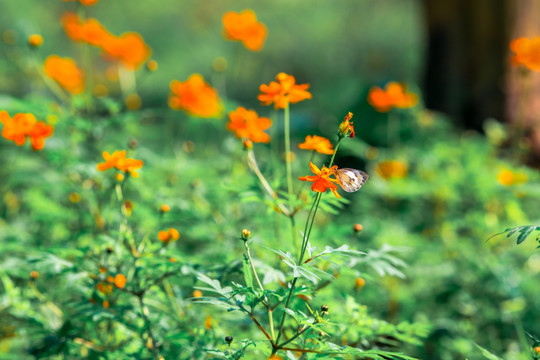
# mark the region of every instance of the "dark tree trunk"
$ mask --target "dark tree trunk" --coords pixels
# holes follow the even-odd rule
[[[481,130],[485,118],[505,119],[505,74],[509,55],[508,44],[510,40],[511,4],[514,0],[423,0],[428,30],[428,55],[424,86],[424,94],[427,107],[447,113],[459,124],[466,127]]]

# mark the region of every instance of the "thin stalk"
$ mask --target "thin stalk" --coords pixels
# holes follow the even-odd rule
[[[159,354],[157,348],[157,342],[154,337],[151,325],[151,323],[147,315],[148,310],[144,304],[143,298],[144,294],[140,294],[136,297],[138,297],[140,309],[141,311],[141,315],[145,323],[146,329],[147,327],[147,332],[152,344],[152,349],[151,349],[154,360],[158,360],[159,358]]]
[[[248,164],[251,169],[256,175],[261,183],[263,187],[266,191],[273,199],[277,199],[278,196],[259,169],[253,150],[248,150]],[[277,203],[278,208],[282,211],[285,215],[290,216],[290,212],[283,204]]]
[[[249,247],[246,240],[245,242],[244,240],[244,245],[246,250],[246,254],[250,264],[252,270],[256,280],[262,293],[264,298],[264,302],[266,302],[265,306],[267,306],[268,300],[266,296],[265,294],[264,296],[264,289],[262,284],[260,280],[255,267],[251,256]]]
[[[322,193],[317,193],[317,194],[311,207],[307,217],[306,222],[299,260],[298,264],[301,265],[303,260],[313,225],[316,214],[318,209]],[[294,278],[291,284],[291,287],[286,301],[285,308],[288,308],[298,278]],[[277,338],[276,343],[278,343],[281,336],[283,332],[283,328],[285,320],[286,313],[284,312],[281,319]],[[340,144],[343,137],[340,137],[337,143],[330,161],[329,167],[333,166],[334,159]]]
[[[285,143],[285,160],[286,166],[287,184],[288,194],[289,212],[289,216],[291,223],[291,238],[294,245],[298,248],[296,232],[296,224],[294,219],[294,215],[296,211],[294,204],[293,184],[292,179],[291,149],[290,134],[290,109],[288,101],[287,103],[284,112]]]
[[[397,148],[400,144],[400,122],[398,117],[394,110],[390,110],[388,113],[388,127],[387,125],[388,148],[393,147],[393,143]]]
[[[273,311],[269,306],[268,311],[269,322],[271,334],[272,340],[275,339],[274,323],[273,318]]]
[[[291,156],[290,143],[290,117],[289,104],[288,101],[284,110],[285,144],[285,158],[286,166],[287,182],[289,202],[289,208],[292,213],[293,211],[293,193],[292,172],[291,161],[290,154]]]
[[[298,332],[289,339],[278,345],[279,348],[281,348],[286,345],[293,341],[298,337],[307,331],[308,330],[312,328],[310,327],[305,327],[304,329],[299,332]]]

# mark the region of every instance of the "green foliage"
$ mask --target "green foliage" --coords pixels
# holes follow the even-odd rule
[[[40,120],[49,119],[56,129],[43,150],[35,152],[0,137],[0,286],[0,359],[266,359],[273,353],[286,359],[365,359],[390,360],[476,358],[517,360],[539,357],[534,349],[540,342],[532,335],[528,344],[524,333],[536,331],[540,302],[537,293],[540,257],[525,240],[540,231],[539,226],[516,224],[537,223],[535,216],[540,193],[537,171],[523,167],[500,146],[510,130],[490,123],[486,136],[455,128],[442,116],[418,107],[378,113],[364,100],[368,87],[385,79],[414,79],[421,53],[419,12],[411,1],[373,6],[372,1],[316,2],[308,8],[296,3],[250,3],[270,29],[264,52],[255,54],[222,39],[220,14],[238,5],[228,2],[165,2],[158,8],[139,1],[127,4],[103,1],[89,9],[74,3],[36,4],[23,1],[29,12],[21,15],[22,4],[6,3],[0,18],[20,36],[19,43],[0,45],[0,86],[7,94],[0,96],[0,111],[34,113]],[[143,108],[132,112],[126,105],[125,80],[108,82],[109,95],[93,97],[90,87],[82,94],[56,100],[40,77],[42,59],[53,51],[79,58],[94,86],[105,81],[106,63],[94,49],[72,44],[59,32],[58,17],[70,5],[111,25],[116,34],[128,29],[141,31],[160,63],[160,71],[128,73],[143,101]],[[226,128],[226,113],[239,105],[257,107],[256,89],[282,70],[297,75],[299,82],[310,82],[314,100],[291,106],[292,192],[284,160],[283,112],[260,107],[257,112],[273,119],[270,144],[256,144],[249,152]],[[360,191],[337,198],[329,192],[319,195],[297,177],[309,174],[308,162],[330,165],[329,157],[296,149],[307,134],[323,134],[336,145],[336,128],[350,106],[355,115],[356,138],[343,140],[332,164],[366,170],[371,178]],[[217,88],[226,110],[216,119],[197,118],[166,108],[169,82],[199,71]],[[118,170],[97,171],[103,151],[127,150],[127,157],[145,160],[138,179]],[[26,32],[43,26],[44,48],[30,50],[22,45]],[[507,239],[515,235],[519,247],[513,248],[499,240],[481,241],[504,227]],[[510,184],[497,180],[501,170],[523,173],[528,180]],[[380,167],[388,159],[402,164],[406,172],[387,175]],[[222,55],[229,68],[218,71],[211,64]],[[327,54],[341,54],[329,62],[319,55],[322,47]],[[397,43],[402,28],[417,30]],[[238,237],[242,228],[252,230],[250,239]],[[363,27],[343,34],[343,24]],[[310,33],[303,41],[290,34]],[[171,238],[170,229],[178,230],[180,238]],[[167,239],[160,238],[159,231],[170,232]],[[170,204],[170,211],[159,210],[162,204]]]
[[[526,225],[524,226],[520,226],[518,227],[505,229],[504,231],[497,234],[493,235],[490,239],[499,235],[506,234],[506,237],[509,238],[514,234],[518,233],[516,242],[518,245],[525,241],[534,231],[540,231],[540,227],[535,225]],[[536,241],[539,242],[540,235],[537,234]],[[540,247],[540,245],[536,247]]]

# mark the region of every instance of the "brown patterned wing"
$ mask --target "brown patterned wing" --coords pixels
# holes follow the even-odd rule
[[[348,168],[343,168],[336,171],[336,176],[340,182],[343,189],[347,192],[354,192],[358,191],[367,180],[369,178],[368,174],[362,171],[356,169]]]

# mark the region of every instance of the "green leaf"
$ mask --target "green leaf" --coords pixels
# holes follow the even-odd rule
[[[480,350],[482,354],[486,359],[493,360],[503,360],[503,359],[489,352],[489,351],[482,347],[477,344],[474,345]]]

